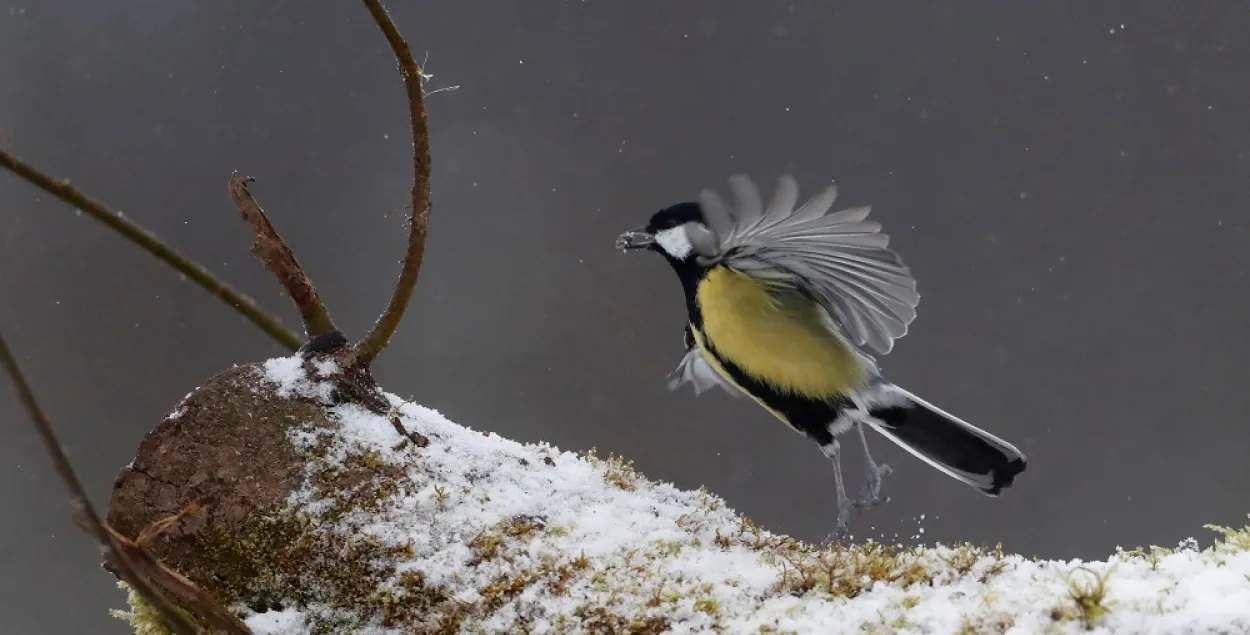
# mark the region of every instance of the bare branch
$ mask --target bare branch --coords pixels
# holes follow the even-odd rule
[[[278,279],[285,289],[301,315],[307,337],[313,338],[338,331],[312,282],[299,264],[293,252],[278,233],[246,186],[254,181],[253,177],[243,176],[236,172],[229,179],[229,194],[244,220],[251,226],[255,234],[251,250]]]
[[[120,234],[189,278],[237,311],[288,349],[294,351],[302,345],[302,340],[276,317],[265,312],[250,298],[236,291],[203,266],[180,254],[150,231],[118,212],[113,211],[77,190],[67,179],[55,179],[21,160],[0,143],[0,165],[47,193],[81,210]]]
[[[423,259],[431,205],[430,196],[430,178],[431,166],[427,118],[422,87],[423,74],[413,57],[409,47],[379,0],[362,0],[390,45],[397,59],[408,97],[414,149],[414,180],[411,192],[411,216],[409,222],[409,238],[400,276],[386,309],[370,331],[356,346],[357,360],[366,366],[386,347],[401,321],[416,285]]]
[[[118,565],[118,575],[140,593],[158,612],[171,630],[180,635],[197,635],[203,631],[192,623],[158,590],[153,587],[146,578],[138,573],[129,555],[123,551],[92,505],[52,428],[51,423],[41,409],[13,354],[0,334],[0,360],[10,377],[22,403],[52,460],[57,471],[70,493],[73,518],[97,541],[107,560]]]
[[[252,635],[251,630],[236,617],[220,609],[213,598],[193,582],[164,564],[144,548],[108,527],[110,535],[119,547],[119,551],[125,555],[144,575],[161,589],[171,594],[183,605],[188,607],[212,627],[214,635],[219,632],[228,635]]]

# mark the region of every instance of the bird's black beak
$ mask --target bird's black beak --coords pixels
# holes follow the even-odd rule
[[[616,241],[616,248],[623,250],[632,250],[646,248],[654,244],[654,236],[646,231],[642,227],[627,231],[620,235]]]

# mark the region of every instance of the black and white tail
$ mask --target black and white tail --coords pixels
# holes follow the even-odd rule
[[[958,419],[896,385],[883,381],[872,386],[865,395],[864,403],[868,413],[863,422],[914,455],[947,474],[991,496],[998,496],[1026,468],[1027,458],[1013,445],[987,432]]]

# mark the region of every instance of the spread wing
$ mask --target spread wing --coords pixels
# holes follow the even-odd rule
[[[715,386],[719,386],[732,395],[736,396],[740,393],[737,388],[723,379],[708,362],[697,346],[688,350],[673,373],[668,384],[670,391],[674,391],[684,384],[689,383],[693,386],[696,396]]]
[[[878,222],[866,220],[871,207],[850,208],[830,213],[837,196],[837,188],[832,184],[797,208],[798,186],[793,176],[782,176],[773,197],[765,207],[756,184],[742,174],[728,179],[735,203],[732,207],[713,190],[705,190],[699,198],[708,225],[718,239],[719,255],[711,260],[781,287],[799,290],[816,300],[834,319],[842,335],[857,346],[866,346],[883,355],[891,351],[895,340],[905,335],[915,316],[919,299],[914,278],[899,256],[888,248],[889,239]]]

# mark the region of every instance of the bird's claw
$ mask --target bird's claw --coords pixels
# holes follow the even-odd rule
[[[834,530],[828,534],[821,544],[822,547],[827,547],[836,542],[840,542],[848,536],[849,532],[849,520],[854,511],[857,506],[856,502],[848,498],[844,498],[838,501],[838,512],[836,525]]]
[[[834,530],[827,535],[821,543],[821,548],[827,548],[836,543],[841,543],[849,534],[849,529],[847,520],[839,513],[839,520],[837,525]]]
[[[819,544],[822,549],[826,549],[840,543],[846,535],[847,533],[844,528],[842,531],[834,530]]]
[[[882,478],[893,472],[893,466],[889,464],[870,464],[866,472],[866,480],[859,496],[854,503],[855,508],[865,509],[874,507],[883,502],[888,502],[888,498],[882,499],[880,495]]]
[[[849,536],[849,520],[855,511],[871,508],[890,500],[888,497],[882,498],[880,494],[882,483],[882,478],[893,471],[892,465],[870,463],[866,471],[866,480],[859,496],[855,499],[843,498],[838,501],[838,512],[837,523],[834,530],[821,542],[821,547],[828,547],[835,543],[840,543]]]

